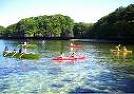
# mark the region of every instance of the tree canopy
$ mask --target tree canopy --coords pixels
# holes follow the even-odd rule
[[[73,37],[73,32],[74,22],[70,17],[61,15],[59,14],[55,15],[47,16],[46,15],[44,16],[34,17],[26,18],[21,20],[17,23],[9,26],[7,27],[4,34],[3,35],[3,36],[20,37],[66,37],[64,36],[69,37]]]
[[[93,24],[91,23],[87,23],[82,22],[78,23],[75,23],[73,30],[74,34],[75,37],[78,38],[85,38],[89,37],[88,33],[89,33],[93,26]]]
[[[0,26],[0,34],[1,36],[4,32],[5,28],[2,26]]]
[[[92,35],[94,35],[94,37],[101,38],[120,38],[124,39],[129,38],[133,38],[134,34],[134,4],[131,4],[127,7],[120,7],[118,8],[113,12],[106,16],[105,16],[98,20],[98,22],[94,24],[93,31],[94,31]]]

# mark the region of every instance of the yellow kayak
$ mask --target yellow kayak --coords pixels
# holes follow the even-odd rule
[[[113,53],[132,53],[132,51],[130,50],[125,51],[121,50],[120,51],[112,49],[110,51]]]

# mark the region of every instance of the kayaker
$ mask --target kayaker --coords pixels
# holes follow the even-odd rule
[[[25,47],[23,50],[23,53],[27,53],[27,49]]]
[[[122,45],[118,44],[120,45],[116,46],[117,51],[120,51],[120,46]]]
[[[74,51],[71,56],[72,57],[74,57],[76,54]]]
[[[60,57],[64,57],[64,56],[63,52],[60,56]]]
[[[14,49],[13,52],[16,52],[16,49]]]
[[[8,47],[6,46],[4,50],[4,52],[8,52]]]
[[[71,42],[70,46],[74,46],[73,42],[72,44]]]
[[[22,46],[19,50],[19,53],[22,53]]]
[[[28,43],[24,42],[24,46],[28,45],[26,44]]]
[[[125,52],[127,52],[128,51],[126,47],[124,45],[123,50]]]

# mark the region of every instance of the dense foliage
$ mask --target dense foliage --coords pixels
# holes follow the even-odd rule
[[[64,36],[69,37],[73,37],[73,31],[74,23],[72,19],[70,17],[61,15],[59,14],[60,15],[42,16],[36,17],[32,17],[20,20],[18,23],[11,25],[7,27],[4,34],[3,35],[3,36],[14,37],[66,37]]]
[[[85,38],[89,37],[88,33],[89,33],[90,30],[91,32],[93,25],[92,23],[85,23],[81,22],[79,23],[75,23],[73,31],[74,32],[74,36],[77,38]]]
[[[129,5],[128,7],[124,8],[125,7],[120,7],[113,12],[106,16],[101,18],[102,19],[98,20],[98,22],[94,24],[92,35],[93,36],[97,38],[117,38],[124,39],[133,38],[134,36],[134,4]]]
[[[0,37],[4,32],[5,28],[2,26],[0,26]]]

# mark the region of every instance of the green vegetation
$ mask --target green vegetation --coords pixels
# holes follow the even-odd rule
[[[2,36],[7,37],[12,37],[17,36],[16,33],[16,24],[11,24],[13,25],[8,26],[5,30]]]
[[[93,27],[91,27],[93,28],[89,30],[87,36],[88,34],[88,38],[95,38],[110,39],[133,39],[134,33],[134,27],[133,29],[134,25],[134,4],[131,4],[127,7],[120,7],[118,8],[113,12],[106,16],[105,16],[98,20],[98,22],[94,23]]]
[[[32,17],[20,20],[18,23],[8,26],[5,31],[3,35],[2,33],[2,36],[9,37],[19,37],[17,38],[22,37],[73,37],[73,31],[74,23],[72,19],[70,17],[66,16],[64,16],[59,14],[57,15],[46,16]]]
[[[90,30],[92,30],[93,24],[91,23],[85,23],[81,22],[79,23],[75,23],[73,31],[74,32],[74,36],[77,38],[85,38],[90,37],[88,35]]]
[[[2,26],[0,26],[0,36],[2,36],[4,32],[5,28]]]
[[[26,54],[11,52],[9,53],[5,52],[3,54],[4,57],[9,57],[23,59],[28,59],[32,60],[35,59],[39,59],[40,57],[40,55],[38,54],[34,54],[30,53]]]
[[[95,37],[96,38],[110,38],[115,39],[113,38],[126,39],[133,38],[134,36],[134,4],[133,4],[129,5],[129,6],[125,8],[126,7],[120,7],[113,12],[106,16],[101,18],[102,19],[98,20],[98,22],[94,24],[93,29],[91,35]]]
[[[100,19],[95,23],[94,24],[88,23],[84,23],[82,22],[78,23],[74,23],[73,19],[69,18],[71,17],[61,15],[59,14],[55,15],[47,16],[32,17],[20,20],[18,23],[9,26],[5,29],[3,29],[5,28],[0,26],[0,36],[7,37],[13,37],[18,38],[23,37],[21,38],[28,37],[59,37],[64,38],[68,37],[83,38],[94,38],[113,39],[133,39],[134,33],[134,4],[131,4],[127,7],[120,7],[113,12],[108,15],[105,16]]]

